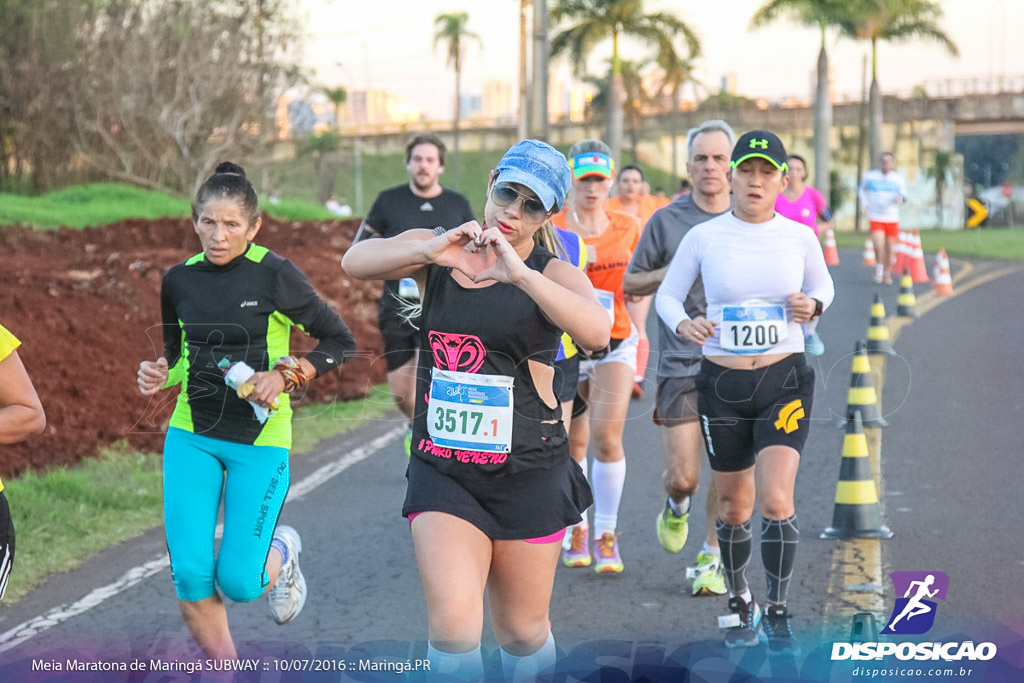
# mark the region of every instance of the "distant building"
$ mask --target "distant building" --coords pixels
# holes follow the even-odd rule
[[[495,120],[516,119],[517,111],[514,88],[510,82],[502,79],[493,78],[484,83],[482,98],[482,113],[484,117]]]
[[[590,104],[596,92],[594,88],[588,85],[575,85],[568,89],[566,93],[567,101],[565,110],[571,122],[581,122],[587,119]]]
[[[477,94],[462,94],[460,97],[460,118],[465,119],[481,116],[483,112],[483,99],[481,95]]]
[[[294,100],[288,103],[287,108],[289,137],[296,139],[303,139],[308,137],[315,132],[316,116],[312,106],[306,100]]]
[[[720,92],[732,95],[736,95],[738,91],[737,84],[737,74],[734,72],[728,72],[721,77],[720,88]]]
[[[388,90],[376,88],[361,90],[354,90],[349,92],[346,104],[347,112],[346,120],[354,124],[381,125],[385,124],[418,122],[422,118],[421,111],[416,107],[407,103],[401,98]]]

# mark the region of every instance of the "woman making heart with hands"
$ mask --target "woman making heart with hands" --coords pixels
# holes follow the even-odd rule
[[[359,279],[416,278],[422,292],[421,349],[417,378],[417,395],[404,515],[409,521],[428,610],[430,675],[449,680],[479,680],[484,676],[480,649],[486,588],[507,680],[519,680],[553,668],[556,650],[547,617],[563,529],[579,520],[592,501],[589,486],[571,457],[552,386],[554,357],[564,330],[583,348],[600,349],[609,343],[610,323],[585,274],[547,249],[554,239],[549,217],[561,207],[572,178],[564,155],[545,143],[528,139],[510,148],[490,176],[483,226],[472,221],[449,231],[409,230],[396,237],[356,243],[341,262],[348,275]]]

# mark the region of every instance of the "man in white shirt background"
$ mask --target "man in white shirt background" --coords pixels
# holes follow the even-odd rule
[[[894,163],[893,153],[883,152],[879,159],[879,168],[868,171],[863,178],[859,188],[861,205],[867,213],[873,240],[876,257],[875,283],[892,284],[893,246],[899,231],[899,207],[907,198],[905,178],[893,169]]]

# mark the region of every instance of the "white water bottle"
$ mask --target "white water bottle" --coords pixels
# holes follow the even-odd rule
[[[225,385],[237,392],[255,375],[255,370],[243,361],[232,363],[226,358],[221,360],[218,365],[224,372]],[[250,400],[249,402],[253,409],[256,419],[262,424],[277,412],[277,401],[275,400],[270,408],[259,405]]]

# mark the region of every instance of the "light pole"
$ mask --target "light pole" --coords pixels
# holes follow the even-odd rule
[[[528,128],[529,107],[528,98],[527,38],[528,14],[529,0],[520,0],[519,64],[519,100],[517,130],[517,138],[521,140],[527,138]]]
[[[361,147],[361,136],[358,122],[352,121],[354,180],[354,213],[358,216],[363,216],[363,173]],[[340,62],[336,62],[336,65],[342,68],[348,76],[350,82],[354,82],[352,75],[347,66]],[[365,112],[365,103],[366,91],[363,89],[364,107]]]
[[[547,0],[533,0],[533,48],[532,111],[530,136],[547,141],[550,135],[548,115],[548,50],[548,19]]]

